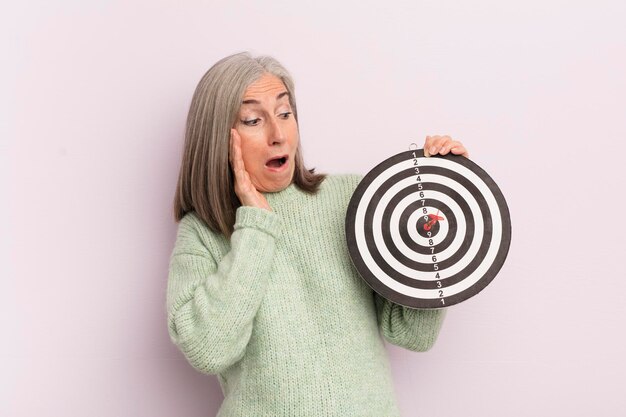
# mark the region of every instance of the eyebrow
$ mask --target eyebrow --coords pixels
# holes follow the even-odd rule
[[[242,100],[242,104],[259,104],[261,103],[257,100],[253,99]],[[289,96],[289,92],[287,91],[285,91],[277,95],[276,100],[278,100],[285,96]]]

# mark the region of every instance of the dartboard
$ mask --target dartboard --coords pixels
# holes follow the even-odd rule
[[[492,178],[474,162],[465,157],[451,154],[425,157],[422,149],[406,151],[386,159],[366,174],[357,187],[349,203],[346,218],[346,236],[350,256],[357,271],[372,289],[385,298],[402,305],[414,308],[442,308],[459,303],[477,294],[491,282],[500,270],[508,253],[511,236],[510,214],[504,196]]]

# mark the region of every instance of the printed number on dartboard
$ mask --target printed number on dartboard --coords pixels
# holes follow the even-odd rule
[[[415,152],[412,152],[414,169],[415,171],[417,186],[422,207],[423,218],[426,223],[430,220],[428,214],[428,209],[425,205],[425,195],[423,189],[422,179],[421,179],[418,160]],[[433,265],[433,269],[436,273],[435,278],[437,279],[436,283],[438,290],[438,294],[442,305],[445,305],[444,293],[442,289],[442,284],[440,280],[440,275],[437,271],[439,270],[439,266],[437,262],[437,258],[435,252],[436,249],[432,238],[432,232],[428,231],[427,233],[429,248],[431,252]]]

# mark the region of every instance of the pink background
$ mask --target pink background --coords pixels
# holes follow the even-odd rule
[[[476,297],[451,308],[437,344],[430,352],[418,354],[388,344],[399,402],[404,416],[622,416],[625,408],[626,290],[624,203],[624,157],[626,133],[626,39],[624,2],[533,1],[362,1],[272,2],[70,1],[27,1],[3,6],[0,16],[0,136],[2,200],[0,222],[0,321],[1,329],[0,416],[214,416],[223,398],[216,378],[195,372],[168,338],[165,311],[167,268],[176,230],[171,207],[182,147],[184,121],[193,91],[202,74],[220,57],[244,50],[275,55],[295,75],[305,159],[321,171],[365,173],[385,157],[422,143],[426,135],[447,134],[467,144],[471,157],[496,179],[508,200],[513,220],[513,240],[507,262],[494,282]]]

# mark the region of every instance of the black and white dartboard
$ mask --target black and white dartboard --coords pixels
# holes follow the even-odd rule
[[[375,167],[361,180],[350,201],[346,217],[346,236],[351,259],[363,279],[381,296],[394,302],[411,308],[441,308],[459,303],[477,294],[491,282],[502,267],[508,252],[511,236],[510,214],[504,197],[499,188],[489,175],[475,163],[465,157],[450,154],[425,157],[422,148],[400,153],[387,159]]]

